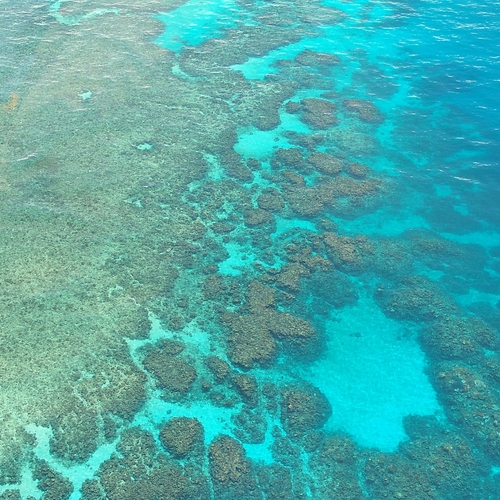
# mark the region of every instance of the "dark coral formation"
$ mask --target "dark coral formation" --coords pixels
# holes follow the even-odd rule
[[[358,273],[367,270],[370,264],[375,251],[375,245],[364,235],[353,237],[343,236],[333,233],[325,233],[323,237],[323,241],[325,245],[326,253],[334,265],[340,269],[352,273]]]
[[[493,329],[477,318],[447,318],[436,322],[423,331],[421,341],[424,348],[429,356],[443,360],[464,359],[477,356],[483,353],[481,346],[491,350],[498,349],[498,341],[497,334]]]
[[[364,475],[367,488],[372,494],[374,498],[379,499],[390,497],[395,498],[415,500],[439,500],[439,494],[421,470],[409,461],[394,454],[374,453],[366,460],[364,471]]]
[[[315,152],[308,157],[306,160],[314,166],[316,170],[324,174],[333,175],[338,174],[342,172],[343,166],[341,161],[332,156],[328,154],[319,152]]]
[[[336,109],[335,105],[331,102],[323,99],[311,98],[306,98],[301,101],[302,111],[301,120],[314,129],[328,129],[338,123],[338,120],[335,113]]]
[[[0,500],[22,500],[21,494],[20,494],[19,490],[7,490],[1,494],[0,495]]]
[[[500,479],[490,469],[500,463],[500,358],[498,306],[477,302],[463,309],[454,298],[473,289],[490,295],[498,294],[499,249],[454,243],[428,230],[411,230],[397,238],[359,235],[343,221],[374,214],[377,208],[392,202],[394,214],[405,205],[391,190],[394,183],[405,184],[380,175],[379,145],[372,131],[386,118],[372,101],[346,98],[346,91],[334,92],[331,78],[342,66],[338,56],[305,49],[292,60],[277,61],[263,80],[249,81],[231,66],[319,33],[317,28],[340,21],[341,12],[315,3],[238,2],[254,19],[225,30],[222,36],[173,54],[145,41],[157,36],[157,20],[145,20],[163,8],[160,1],[153,0],[146,16],[134,2],[112,22],[108,16],[95,16],[95,25],[71,27],[76,36],[54,49],[45,41],[35,56],[48,70],[35,87],[9,110],[0,159],[1,327],[5,342],[1,386],[6,391],[0,454],[0,483],[19,485],[21,468],[31,460],[41,498],[65,499],[72,494],[71,482],[42,461],[33,459],[34,440],[21,430],[34,421],[51,427],[50,453],[65,464],[82,463],[101,445],[120,439],[115,452],[82,487],[83,500],[228,499],[395,499],[494,500],[500,497]],[[361,294],[372,295],[387,317],[423,325],[417,338],[428,357],[430,378],[451,424],[415,417],[406,419],[407,440],[393,454],[359,449],[349,436],[329,433],[326,424],[333,409],[323,394],[296,375],[295,365],[322,355],[324,324],[341,308],[355,304]],[[223,432],[205,450],[203,420],[165,412],[148,431],[131,425],[147,398],[161,393],[164,405],[177,404],[175,413],[194,403],[228,415]],[[238,129],[249,126],[272,132],[273,152],[250,160],[237,153]],[[253,462],[245,454],[245,445],[269,445],[274,463]],[[296,115],[311,133],[277,129],[282,111]],[[66,81],[54,68],[53,58],[69,59],[68,53],[79,60]],[[181,340],[148,340],[151,318]],[[469,220],[465,215],[440,224],[429,208],[421,209],[432,227],[449,228]],[[75,85],[96,88],[92,102],[75,101]],[[409,163],[395,150],[386,158],[404,169]],[[241,249],[241,261],[232,274],[226,261]],[[133,357],[126,340],[146,340]],[[0,499],[19,499],[20,494],[13,485]],[[145,22],[148,37],[137,34],[137,21]],[[448,198],[447,215],[453,215],[455,201]],[[304,98],[304,89],[314,88],[314,97]],[[80,50],[81,38],[88,44],[87,55]],[[198,333],[209,341],[198,346]]]
[[[244,407],[239,413],[233,416],[232,421],[234,423],[235,427],[233,431],[235,436],[244,443],[255,444],[260,444],[264,443],[267,429],[267,423],[260,411],[253,409]]]
[[[99,434],[96,412],[90,408],[86,408],[77,401],[73,401],[73,403],[67,411],[57,416],[52,420],[53,434],[50,444],[51,453],[57,456],[76,461],[82,462],[88,459],[95,449]]]
[[[223,318],[223,322],[227,325],[231,332],[228,338],[228,356],[234,364],[247,368],[251,368],[255,364],[266,366],[270,364],[275,359],[277,346],[275,340],[270,334],[269,328],[261,322],[255,322],[253,317],[226,313]]]
[[[313,51],[308,49],[306,49],[300,53],[295,57],[295,61],[302,65],[314,67],[323,65],[328,66],[332,66],[337,64],[340,62],[340,58],[337,56],[332,54]]]
[[[210,444],[209,451],[210,474],[214,486],[214,490],[216,497],[222,500],[255,499],[261,499],[262,495],[259,490],[254,474],[251,462],[246,458],[244,450],[241,444],[236,440],[228,436],[220,435]]]
[[[164,390],[166,396],[176,395],[186,395],[190,390],[197,377],[197,371],[187,359],[176,355],[179,351],[178,343],[173,344],[169,341],[160,343],[160,344],[150,349],[143,361],[144,368],[154,376],[156,383],[159,388]]]
[[[245,374],[237,374],[232,380],[232,382],[237,391],[241,396],[245,403],[252,407],[257,406],[258,400],[258,387],[257,382],[255,378],[249,375]]]
[[[444,428],[432,417],[407,417],[405,421],[405,428],[411,439],[401,446],[401,451],[417,465],[427,464],[422,470],[444,500],[455,500],[459,494],[462,499],[483,499],[483,486],[481,478],[487,474],[487,467],[484,458],[471,447],[470,443],[454,430]]]
[[[277,352],[277,340],[289,348],[291,353],[302,354],[308,351],[314,350],[318,339],[317,333],[313,326],[307,321],[287,312],[282,312],[275,309],[275,291],[259,282],[255,281],[249,284],[246,305],[247,314],[227,313],[223,315],[223,320],[231,332],[228,338],[228,355],[232,362],[245,368],[250,368],[255,364],[268,365],[275,359]]]
[[[331,415],[332,410],[330,404],[324,395],[316,388],[312,386],[293,386],[282,389],[280,402],[281,412],[281,422],[288,435],[293,439],[299,439],[309,432],[321,428],[326,422]]]
[[[456,304],[449,296],[445,294],[441,287],[425,277],[417,276],[411,276],[404,278],[395,288],[386,288],[381,285],[376,291],[375,297],[386,314],[394,318],[408,320],[427,322],[439,319],[445,319],[458,314],[459,310]]]
[[[372,102],[364,100],[356,99],[346,99],[343,101],[343,105],[346,110],[355,114],[364,122],[377,124],[381,123],[384,119],[383,115],[377,107]]]
[[[455,424],[462,428],[468,437],[496,463],[500,460],[500,434],[498,430],[500,423],[500,414],[498,410],[500,406],[500,398],[497,392],[488,385],[478,371],[464,364],[456,364],[444,363],[436,366],[433,371],[433,381],[444,404],[448,415]]]
[[[121,456],[115,455],[101,465],[98,474],[101,484],[107,498],[111,500],[139,499],[152,500],[159,498],[170,498],[174,499],[193,498],[210,499],[207,481],[199,470],[186,468],[162,454],[158,454],[154,438],[148,432],[135,428],[124,431],[117,450]],[[86,492],[97,491],[97,485],[86,484]]]
[[[49,500],[68,500],[73,491],[73,487],[68,479],[51,469],[47,462],[43,461],[37,461],[34,470],[33,476],[38,482],[38,488],[44,492],[43,498]]]
[[[222,383],[228,376],[231,370],[229,364],[225,361],[215,356],[209,356],[205,361],[207,366],[212,373],[216,383]]]
[[[196,418],[177,417],[169,420],[161,429],[159,437],[162,444],[172,457],[177,458],[184,458],[192,454],[199,454],[203,449],[203,442],[204,432],[202,424]]]
[[[257,199],[258,207],[261,209],[269,211],[274,213],[279,212],[283,209],[284,205],[283,199],[279,193],[276,189],[264,189]]]
[[[292,483],[291,472],[289,468],[283,467],[277,464],[272,464],[268,466],[261,467],[258,472],[258,480],[260,488],[269,500],[293,500],[302,496],[300,491],[294,491]]]
[[[358,469],[359,459],[359,452],[354,443],[347,437],[342,435],[326,436],[312,457],[311,466],[316,475],[317,479],[318,496],[325,499],[333,499],[360,500],[366,498],[360,485]]]

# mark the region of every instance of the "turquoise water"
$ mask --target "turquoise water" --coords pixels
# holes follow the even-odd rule
[[[186,45],[190,46],[197,45],[208,39],[217,37],[222,30],[235,26],[239,18],[240,9],[235,1],[194,0],[185,3],[171,12],[158,15],[158,19],[165,23],[166,27],[165,32],[157,38],[156,43],[165,48],[176,52],[180,51]]]
[[[4,359],[1,392],[0,498],[50,499],[363,499],[399,498],[448,500],[500,498],[500,211],[499,48],[500,10],[495,2],[314,1],[285,3],[253,1],[121,2],[67,0],[5,7],[1,16],[0,95],[0,158],[2,325],[0,341]]]

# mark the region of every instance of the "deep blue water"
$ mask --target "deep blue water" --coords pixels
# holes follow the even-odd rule
[[[189,0],[175,9],[97,2],[79,8],[70,0],[7,10],[3,18],[0,100],[4,103],[6,144],[0,155],[0,195],[11,152],[21,150],[11,92],[21,96],[19,110],[44,68],[36,68],[36,50],[18,48],[20,38],[56,39],[63,44],[76,25],[117,39],[115,23],[109,35],[97,19],[160,20],[165,31],[147,34],[151,49],[164,51],[166,63],[156,51],[150,60],[178,78],[179,106],[208,116],[216,102],[224,101],[230,111],[220,120],[233,125],[220,148],[199,142],[186,125],[182,148],[199,156],[207,169],[187,185],[179,209],[160,192],[144,195],[149,185],[170,187],[150,174],[120,200],[141,209],[158,205],[168,222],[179,211],[207,228],[202,244],[193,237],[196,266],[180,268],[176,288],[150,299],[148,309],[152,327],[147,338],[127,338],[128,362],[145,374],[146,400],[128,421],[114,416],[115,433],[100,440],[86,461],[70,461],[53,452],[50,418],[34,417],[24,429],[37,440],[19,460],[22,472],[16,480],[2,482],[0,492],[19,489],[21,498],[46,498],[40,477],[32,476],[36,456],[73,485],[73,492],[52,498],[133,498],[109,486],[106,465],[124,459],[125,475],[135,467],[119,444],[126,429],[139,428],[153,435],[154,461],[162,447],[160,428],[173,417],[187,417],[202,422],[208,457],[176,461],[210,477],[207,498],[333,498],[500,499],[497,471],[500,464],[500,442],[496,415],[500,407],[500,160],[500,6],[499,2],[460,3],[453,1],[326,1],[320,4],[345,13],[334,21],[313,2],[291,6],[277,2]],[[248,332],[253,324],[266,325],[262,316],[289,313],[313,326],[320,339],[315,347],[300,345],[269,327],[278,343],[277,354],[270,365],[258,359],[246,365],[232,349],[239,330],[219,310],[246,317]],[[183,342],[183,355],[212,385],[175,399],[162,392],[161,377],[147,362],[165,338]],[[261,492],[238,478],[231,487],[215,478],[213,445],[222,433],[241,442]],[[320,394],[330,409],[323,421],[305,432],[285,416],[287,391],[297,387]],[[217,400],[218,382],[202,363],[214,354],[229,363],[232,373],[254,377],[261,402],[252,407],[227,379],[219,390],[239,402],[226,405]],[[156,140],[153,123],[139,132],[115,122],[117,151],[123,142],[143,153],[166,154],[149,160],[166,170],[176,156],[168,157],[169,136]],[[275,82],[289,92],[277,105],[269,103],[269,116],[278,113],[279,123],[265,127],[237,101],[245,91]],[[318,210],[305,210],[338,179],[380,186],[375,194],[343,194],[341,185]],[[238,43],[265,22],[263,14],[279,17],[271,26],[280,37],[239,51]],[[290,496],[274,496],[263,478],[267,469],[277,464],[291,477]],[[326,127],[305,119],[308,98],[332,104],[336,119]],[[70,91],[83,99],[71,111],[79,111],[109,89],[96,78]],[[187,298],[201,305],[190,317],[186,308],[180,329],[156,304],[184,302]],[[261,197],[273,190],[286,208],[266,209],[267,222],[248,222],[248,210],[259,208]],[[278,299],[254,313],[249,291],[254,281],[265,284]],[[323,174],[305,160],[318,152],[332,156],[342,164],[342,172]],[[234,292],[198,299],[213,266],[213,275]],[[330,439],[347,439],[355,451],[347,458],[324,452]],[[299,63],[306,53],[337,56],[335,63]],[[290,264],[301,266],[297,283],[290,285],[281,272]],[[279,159],[283,147],[301,153],[297,164]],[[410,488],[416,473],[425,477],[426,493]],[[231,174],[231,162],[249,166],[250,175]],[[83,482],[99,483],[98,494],[80,493]],[[200,97],[199,105],[183,98],[184,86]],[[145,100],[144,107],[158,105],[157,120],[160,124],[164,103]],[[242,424],[240,409],[249,410],[254,426]],[[127,67],[131,96],[140,88]],[[332,269],[311,263],[304,254],[323,259]],[[263,393],[270,384],[277,389],[265,406]],[[352,173],[357,163],[367,166],[368,176]],[[229,232],[211,229],[221,222],[234,226]],[[125,86],[119,102],[132,109]],[[321,398],[316,407],[306,407],[304,414],[321,412]],[[63,85],[58,103],[71,100]],[[306,190],[296,207],[297,184]],[[368,118],[349,106],[366,106]],[[277,450],[285,440],[295,452]],[[124,251],[117,260],[119,269],[128,258]],[[332,477],[347,490],[337,492]],[[114,110],[106,109],[100,116],[110,118]],[[248,436],[253,431],[263,434],[258,440]],[[162,268],[151,280],[160,283]],[[305,140],[320,137],[314,146]],[[173,498],[203,498],[180,495]]]

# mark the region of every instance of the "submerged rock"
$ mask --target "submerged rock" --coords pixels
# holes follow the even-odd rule
[[[473,443],[479,448],[495,463],[500,463],[500,434],[498,430],[500,423],[500,398],[497,391],[493,389],[487,384],[478,370],[462,363],[458,364],[446,362],[433,367],[432,376],[432,381],[435,388],[448,416],[452,422],[461,428]]]
[[[280,212],[284,206],[284,202],[280,195],[278,191],[274,189],[264,189],[257,199],[257,203],[259,208],[271,212]]]
[[[239,316],[235,314],[225,314],[222,321],[228,326],[231,332],[228,338],[228,356],[232,362],[245,368],[250,368],[255,364],[264,365],[268,365],[276,358],[276,342],[271,335],[269,329],[265,324],[259,321],[257,323],[251,316]]]

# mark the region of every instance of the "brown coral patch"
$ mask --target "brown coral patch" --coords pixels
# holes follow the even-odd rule
[[[16,109],[18,107],[19,103],[19,95],[16,93],[11,93],[9,98],[7,102],[1,105],[0,108],[8,111],[12,111]]]
[[[303,122],[315,129],[327,129],[339,122],[335,114],[335,105],[329,101],[315,98],[306,98],[301,101],[303,112],[301,119]]]
[[[368,260],[374,255],[375,246],[365,235],[353,237],[340,236],[334,233],[325,233],[323,237],[327,255],[334,265],[344,268],[344,267],[361,270],[366,268],[368,264]]]
[[[318,52],[307,49],[298,54],[295,58],[295,61],[304,66],[312,67],[319,66],[331,66],[336,65],[340,62],[340,58],[333,54]]]
[[[341,161],[330,155],[325,153],[319,152],[315,152],[308,157],[306,160],[314,166],[316,170],[322,173],[332,175],[339,174],[342,170],[342,165]]]
[[[383,122],[384,118],[382,114],[375,104],[369,101],[357,99],[346,99],[343,101],[343,105],[346,110],[355,114],[359,117],[360,120],[366,123],[379,124]]]

